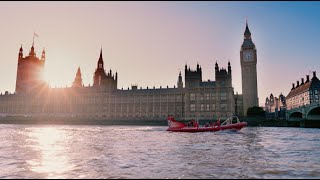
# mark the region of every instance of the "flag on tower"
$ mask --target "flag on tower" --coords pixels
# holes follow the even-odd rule
[[[34,46],[34,39],[35,35],[37,37],[39,37],[34,31],[33,41],[32,46]]]

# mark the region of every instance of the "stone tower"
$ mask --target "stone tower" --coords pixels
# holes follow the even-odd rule
[[[98,61],[96,70],[94,74],[94,81],[93,86],[101,86],[106,73],[105,74],[104,65],[102,54],[102,48],[101,48],[99,60]]]
[[[110,70],[107,74],[105,71],[104,67],[104,63],[102,53],[102,48],[101,48],[99,60],[98,61],[96,70],[94,74],[94,81],[93,86],[95,87],[102,88],[108,90],[115,90],[117,89],[117,85],[118,75],[116,71],[115,75],[113,74],[111,68]]]
[[[177,85],[179,89],[182,89],[183,87],[183,83],[181,74],[181,70],[179,73],[179,75]]]
[[[23,57],[23,51],[22,44],[19,50],[18,58],[17,73],[15,94],[32,93],[36,93],[42,88],[47,87],[47,85],[43,79],[43,75],[45,62],[45,50],[42,51],[41,59],[39,59],[36,55],[34,45],[33,43],[30,51],[29,56]]]
[[[242,78],[242,87],[244,115],[245,115],[246,117],[248,108],[255,106],[259,106],[258,98],[257,79],[257,71],[256,67],[257,61],[257,53],[255,45],[252,41],[251,37],[251,33],[248,27],[248,23],[246,21],[246,26],[244,34],[244,39],[240,52],[240,59]]]
[[[199,65],[197,62],[197,69],[195,70],[191,70],[189,66],[189,69],[187,69],[187,65],[185,65],[185,88],[195,88],[199,87],[202,81],[202,69]]]
[[[220,68],[219,70],[219,66],[217,62],[215,64],[215,74],[216,82],[219,83],[220,87],[232,87],[232,83],[231,66],[230,62],[228,62],[228,70],[224,69],[226,68]]]

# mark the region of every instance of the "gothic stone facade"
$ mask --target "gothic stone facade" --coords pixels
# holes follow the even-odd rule
[[[156,119],[163,120],[169,115],[173,115],[176,119],[181,120],[202,119],[207,120],[227,117],[235,114],[240,115],[246,114],[247,108],[258,104],[256,74],[256,68],[257,56],[255,46],[252,42],[251,38],[251,34],[246,23],[246,29],[244,35],[244,41],[241,47],[240,57],[242,73],[243,95],[234,94],[234,90],[232,86],[232,74],[230,62],[229,61],[227,69],[219,68],[218,63],[215,64],[215,81],[202,81],[202,69],[198,63],[195,70],[189,68],[185,65],[185,86],[184,88],[181,73],[179,73],[177,85],[172,88],[156,88],[138,89],[136,85],[126,90],[117,88],[118,74],[113,75],[111,70],[106,73],[101,50],[96,70],[93,77],[93,86],[84,86],[82,83],[81,72],[79,67],[72,87],[67,88],[49,88],[43,84],[40,79],[45,61],[45,52],[43,51],[41,59],[36,58],[33,45],[29,55],[25,60],[22,56],[22,47],[19,52],[19,59],[16,92],[13,94],[0,95],[0,115],[5,116],[9,115],[22,116],[57,116],[68,117],[72,116],[91,117],[100,117],[104,119]],[[40,90],[28,89],[30,85],[42,85]],[[26,63],[21,66],[21,62]]]
[[[72,87],[66,88],[47,88],[42,91],[10,94],[0,96],[0,113],[3,115],[28,116],[48,116],[71,117],[79,116],[80,117],[99,117],[103,119],[128,119],[132,120],[137,119],[156,119],[163,120],[169,115],[174,115],[176,119],[183,119],[187,120],[196,119],[203,119],[207,120],[230,116],[234,114],[234,95],[233,88],[231,84],[231,66],[229,62],[228,72],[224,69],[220,69],[216,63],[216,81],[202,81],[202,76],[201,67],[197,66],[197,70],[185,69],[185,81],[187,87],[183,88],[182,76],[180,72],[178,79],[177,87],[169,88],[138,89],[136,85],[127,90],[120,89],[106,81],[101,81],[99,85],[95,84],[92,86],[81,86],[81,72],[79,67]]]
[[[17,71],[16,88],[16,93],[27,93],[41,89],[46,86],[46,83],[42,80],[43,78],[44,67],[45,61],[45,50],[42,51],[41,60],[37,57],[34,49],[34,45],[33,44],[29,53],[29,56],[23,57],[23,50],[22,45],[19,50],[18,59]]]
[[[280,94],[279,97],[274,97],[272,93],[271,93],[269,98],[267,97],[265,102],[265,106],[266,118],[269,119],[285,119],[285,114],[287,106],[286,103],[286,99],[284,95]]]

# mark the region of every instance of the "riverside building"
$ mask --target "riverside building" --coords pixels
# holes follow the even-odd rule
[[[220,68],[217,61],[212,69],[215,73],[215,81],[203,81],[202,76],[202,67],[198,64],[194,69],[185,65],[184,72],[184,82],[180,71],[177,80],[177,85],[173,87],[155,87],[143,89],[134,85],[129,89],[118,89],[118,73],[112,73],[112,70],[106,71],[103,57],[102,48],[99,56],[96,69],[93,75],[93,86],[84,86],[82,82],[81,71],[79,66],[73,83],[71,87],[61,88],[50,88],[41,78],[44,70],[45,58],[45,49],[42,53],[41,58],[36,57],[33,44],[28,56],[23,57],[23,47],[19,48],[16,89],[14,94],[7,93],[0,95],[0,114],[3,116],[29,116],[40,117],[45,116],[68,117],[91,117],[114,120],[121,119],[138,120],[143,119],[158,120],[162,120],[166,119],[168,115],[173,115],[176,119],[192,120],[190,119],[209,120],[227,117],[233,115],[246,115],[247,108],[258,105],[257,82],[257,73],[256,69],[257,57],[257,53],[256,48],[252,41],[247,22],[244,37],[244,41],[241,47],[240,56],[242,75],[242,79],[243,95],[239,94],[234,94],[234,89],[232,85],[232,70],[230,62],[228,62],[227,68]]]

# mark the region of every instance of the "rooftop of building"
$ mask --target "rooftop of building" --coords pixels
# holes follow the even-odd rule
[[[286,99],[290,98],[307,91],[311,89],[318,88],[320,88],[320,82],[318,78],[316,76],[314,71],[314,75],[313,78],[309,81],[305,82],[299,85],[298,86],[299,82],[298,80],[297,84],[298,82],[297,87],[293,87],[286,97]]]

